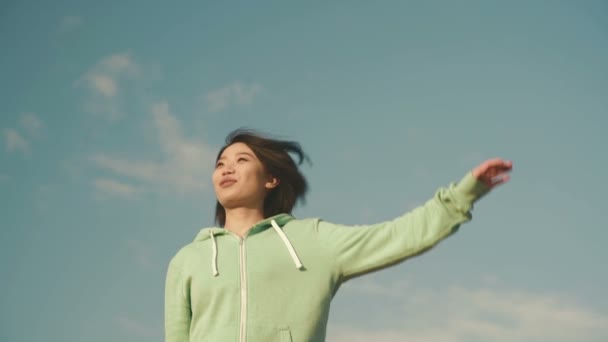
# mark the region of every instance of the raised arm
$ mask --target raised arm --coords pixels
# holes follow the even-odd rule
[[[390,266],[425,252],[456,231],[460,225],[470,220],[474,202],[478,200],[494,187],[508,181],[512,163],[501,159],[493,159],[484,162],[465,175],[460,182],[438,189],[432,198],[422,205],[393,220],[377,224],[364,226],[346,226],[320,221],[317,227],[321,243],[333,254],[336,269],[344,280]]]

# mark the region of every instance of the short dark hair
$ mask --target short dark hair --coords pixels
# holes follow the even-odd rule
[[[279,184],[269,192],[264,200],[263,210],[265,218],[284,213],[290,214],[298,201],[304,202],[308,187],[307,180],[297,167],[306,161],[311,164],[309,157],[304,152],[299,142],[275,139],[267,135],[251,129],[239,128],[228,134],[225,140],[225,144],[218,153],[216,159],[216,163],[226,148],[235,143],[244,143],[250,148],[261,162],[265,170],[279,180]],[[215,221],[221,227],[225,226],[226,214],[224,207],[217,200],[215,214]],[[290,153],[295,154],[298,158],[297,165]]]

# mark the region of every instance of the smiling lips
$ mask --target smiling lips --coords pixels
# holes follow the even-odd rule
[[[237,180],[230,178],[226,178],[222,180],[219,185],[221,186],[219,187],[227,187],[237,182],[235,181]]]

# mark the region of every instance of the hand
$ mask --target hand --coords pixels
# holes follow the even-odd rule
[[[510,179],[509,173],[512,169],[512,162],[498,158],[486,160],[474,169],[472,171],[473,176],[478,180],[482,182],[491,189],[497,186],[506,182]]]

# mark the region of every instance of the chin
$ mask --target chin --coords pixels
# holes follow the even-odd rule
[[[239,198],[236,198],[236,196],[223,196],[219,197],[218,195],[217,201],[226,209],[229,209],[237,207],[239,207],[241,202]]]
[[[252,207],[252,203],[256,203],[258,201],[247,200],[247,199],[240,196],[223,196],[217,198],[219,203],[225,208],[223,209],[245,208],[250,208]]]

